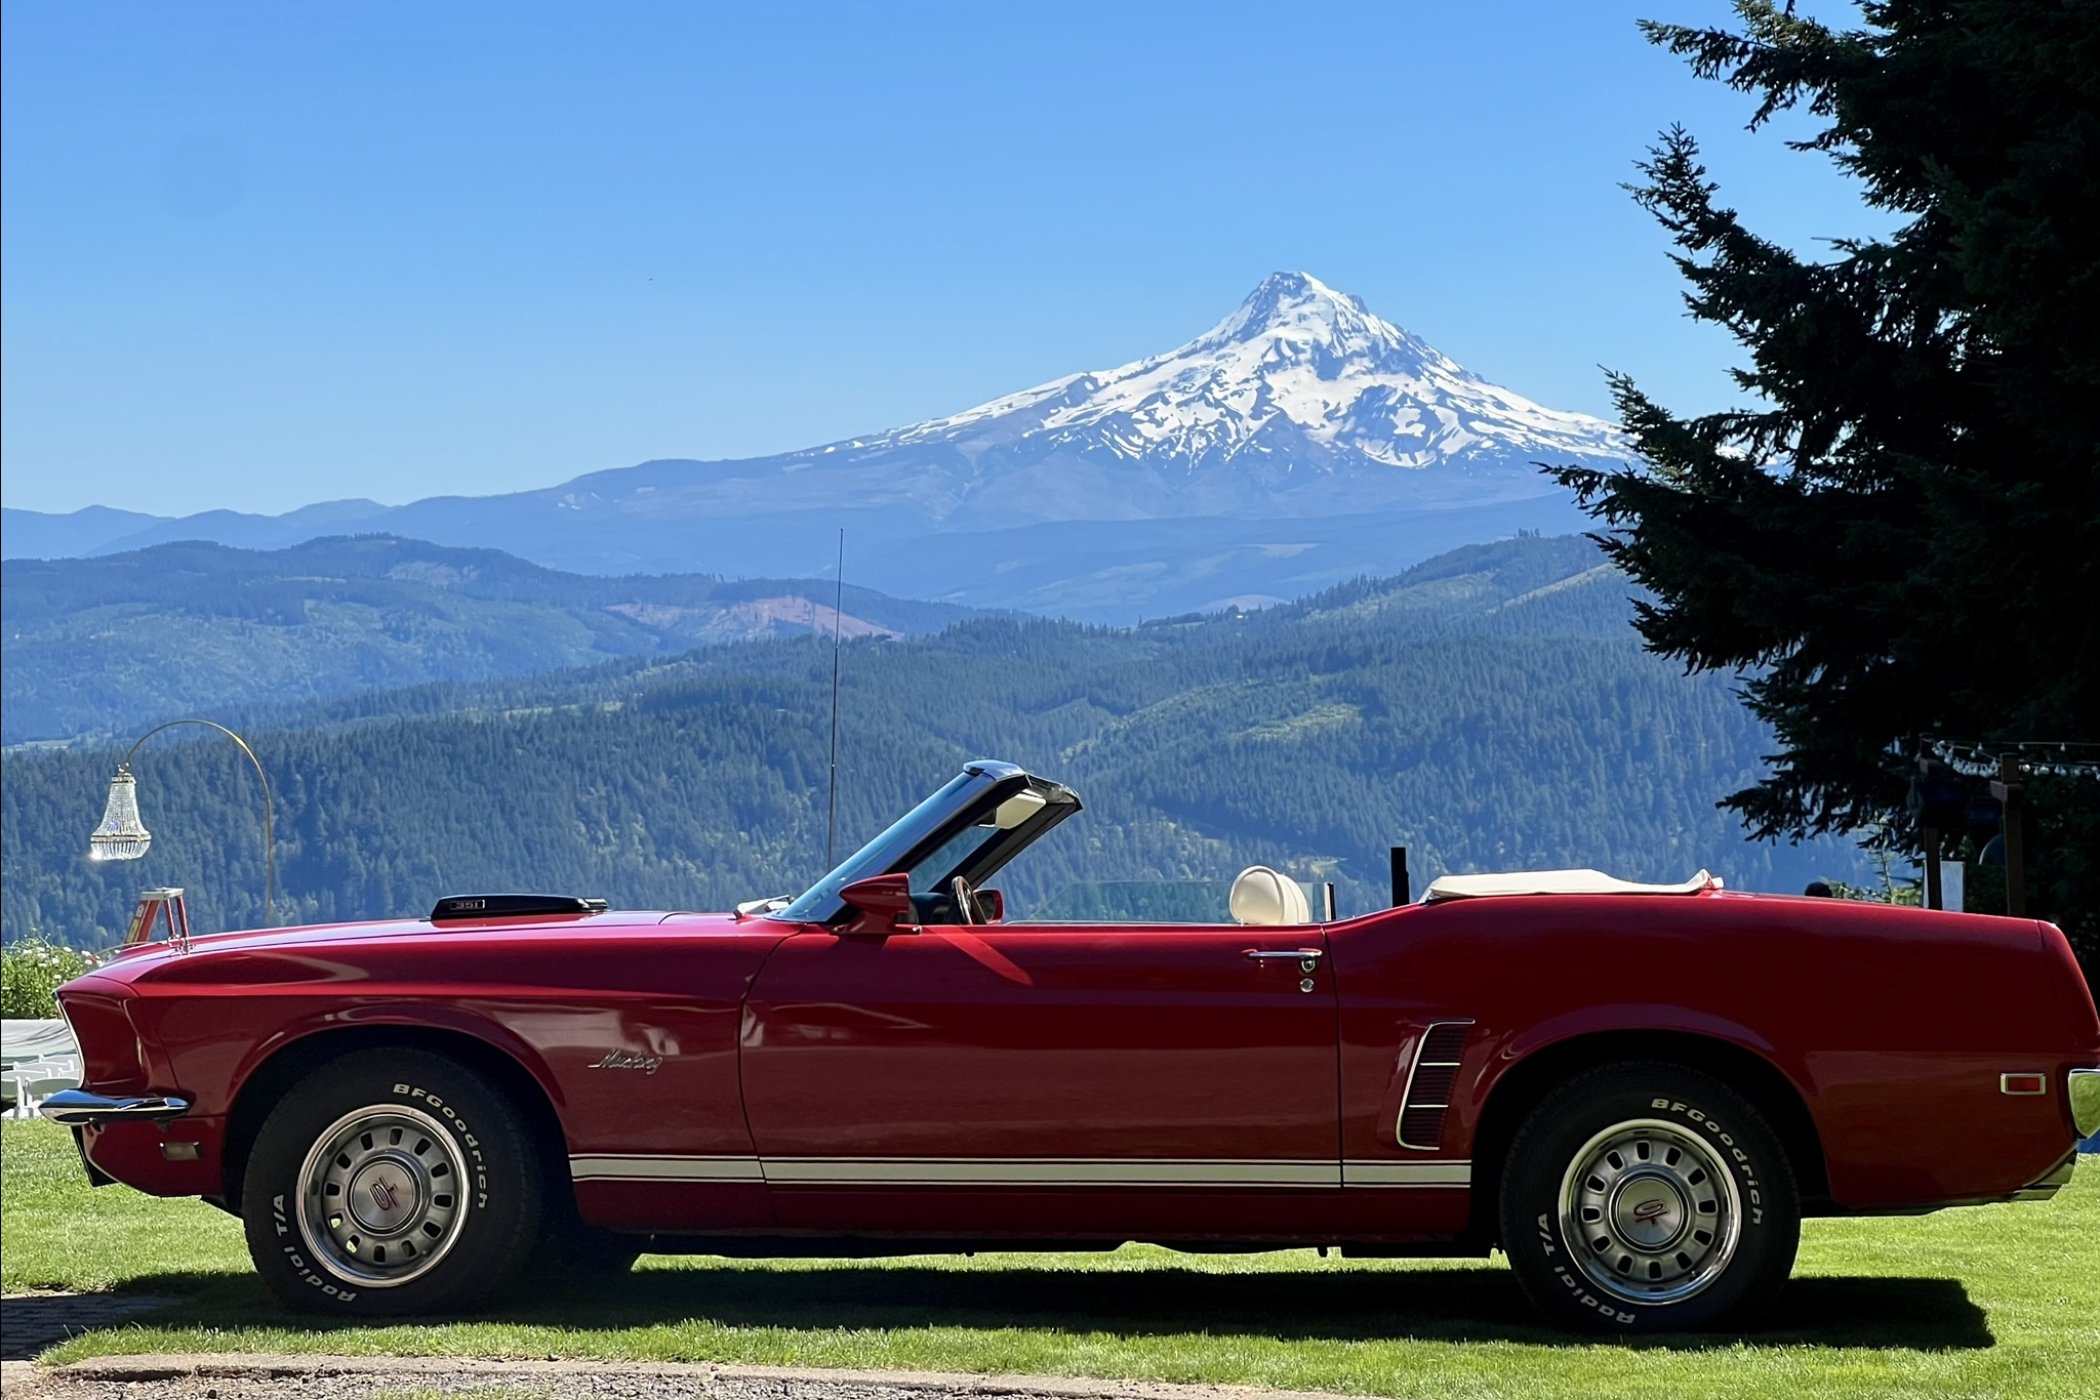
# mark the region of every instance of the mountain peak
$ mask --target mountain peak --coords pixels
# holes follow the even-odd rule
[[[1223,321],[1176,349],[1114,368],[1071,375],[964,411],[844,445],[888,448],[944,443],[972,462],[965,491],[972,499],[998,497],[994,477],[1009,475],[1041,493],[1065,480],[1036,479],[1032,464],[1062,453],[1105,463],[1137,463],[1152,470],[1146,481],[1221,481],[1238,508],[1321,477],[1368,481],[1392,468],[1417,469],[1455,462],[1507,467],[1527,479],[1541,457],[1623,459],[1623,438],[1610,425],[1584,415],[1553,411],[1483,379],[1411,333],[1377,316],[1361,298],[1336,290],[1303,270],[1270,273]]]
[[[1374,316],[1361,298],[1335,290],[1302,270],[1272,272],[1244,299],[1235,311],[1194,342],[1190,348],[1251,340],[1269,333],[1291,333],[1331,341],[1346,340],[1396,343],[1406,338],[1405,333]]]
[[[1361,298],[1335,290],[1311,274],[1301,271],[1278,271],[1270,274],[1243,300],[1242,307],[1267,318],[1281,309],[1311,303],[1327,303],[1351,309],[1360,314],[1369,315],[1369,308]]]

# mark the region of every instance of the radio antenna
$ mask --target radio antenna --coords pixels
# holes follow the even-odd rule
[[[825,866],[827,870],[835,868],[834,855],[836,816],[840,686],[842,639],[843,569],[845,529],[841,526],[839,534],[834,620],[834,649],[831,702],[831,724],[828,781],[826,853]]]

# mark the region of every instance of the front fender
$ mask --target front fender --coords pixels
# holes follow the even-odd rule
[[[225,1111],[229,1111],[259,1070],[282,1053],[317,1036],[350,1031],[368,1031],[398,1028],[461,1035],[476,1040],[518,1064],[534,1081],[559,1115],[565,1107],[562,1084],[552,1073],[538,1049],[490,1015],[460,1005],[428,1002],[380,1002],[345,1008],[313,1008],[302,1011],[251,1043],[230,1074],[225,1091]]]

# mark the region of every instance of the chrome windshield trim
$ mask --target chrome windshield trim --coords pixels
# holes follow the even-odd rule
[[[2082,1140],[2100,1133],[2100,1068],[2075,1068],[2068,1071],[2066,1078],[2066,1094],[2074,1124]]]
[[[183,1098],[168,1096],[148,1096],[112,1098],[77,1089],[60,1090],[40,1102],[37,1112],[45,1118],[65,1126],[91,1126],[130,1119],[168,1119],[187,1113],[190,1103]]]

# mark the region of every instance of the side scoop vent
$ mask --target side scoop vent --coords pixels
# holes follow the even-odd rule
[[[1453,1020],[1431,1023],[1417,1041],[1399,1113],[1397,1135],[1400,1146],[1413,1150],[1434,1151],[1441,1146],[1442,1130],[1472,1020]]]
[[[606,912],[607,900],[567,896],[530,894],[495,894],[488,895],[449,896],[439,899],[428,918],[434,923],[555,915],[583,916]]]

